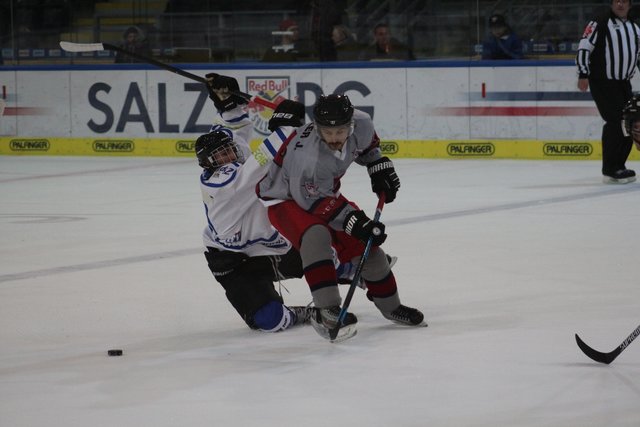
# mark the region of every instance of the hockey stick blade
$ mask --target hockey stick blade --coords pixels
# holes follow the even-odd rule
[[[603,353],[596,350],[590,347],[575,333],[575,338],[578,346],[583,352],[587,356],[593,360],[600,363],[609,364],[619,355],[621,351],[619,347],[613,351],[609,353]]]
[[[64,50],[70,52],[84,52],[101,51],[105,50],[103,43],[77,43],[64,41],[60,41],[60,47]]]
[[[634,339],[640,335],[640,325],[615,349],[608,353],[604,353],[594,350],[581,340],[579,336],[575,334],[576,341],[578,346],[587,356],[595,361],[602,363],[609,364],[618,357],[621,352],[629,346]]]

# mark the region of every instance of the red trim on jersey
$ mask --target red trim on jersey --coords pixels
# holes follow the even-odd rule
[[[363,151],[361,155],[363,155],[369,152],[374,149],[379,147],[380,143],[380,140],[376,132],[374,131],[370,146]]]
[[[328,223],[339,214],[342,209],[349,203],[343,196],[339,197],[341,198],[327,197],[317,200],[308,211],[312,215],[320,219],[326,223]]]
[[[274,163],[280,167],[282,167],[283,162],[286,154],[287,147],[289,143],[297,134],[298,133],[294,130],[282,144],[280,148],[276,154],[273,159]]]

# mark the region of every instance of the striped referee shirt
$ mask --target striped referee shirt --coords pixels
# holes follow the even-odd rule
[[[588,22],[579,44],[576,62],[580,78],[586,78],[590,76],[594,78],[614,80],[629,80],[634,76],[640,53],[640,27],[630,20],[622,20],[610,11],[609,14],[600,19]]]

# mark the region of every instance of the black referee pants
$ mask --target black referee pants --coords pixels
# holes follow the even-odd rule
[[[599,112],[605,123],[603,127],[602,138],[602,174],[610,176],[620,169],[625,169],[625,163],[630,153],[632,146],[632,141],[631,137],[624,137],[622,130],[622,110],[626,103],[632,96],[632,91],[630,82],[626,80],[591,79],[590,77],[589,82],[591,93]]]

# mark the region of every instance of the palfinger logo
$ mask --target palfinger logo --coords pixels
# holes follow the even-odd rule
[[[399,150],[398,144],[396,142],[392,141],[383,141],[385,142],[380,142],[380,149],[382,153],[382,154],[389,155],[397,154]]]
[[[175,147],[176,151],[180,153],[195,153],[195,141],[177,141]]]
[[[111,153],[124,152],[133,152],[135,147],[134,142],[129,140],[95,140],[92,145],[94,152],[107,152]]]
[[[50,148],[50,144],[48,140],[44,139],[16,139],[10,141],[10,149],[13,151],[30,151],[28,152],[40,151],[47,152]]]
[[[447,153],[451,156],[491,156],[495,154],[495,146],[491,143],[452,143],[447,145]]]
[[[593,148],[591,144],[587,143],[545,143],[543,146],[543,152],[545,156],[589,156],[593,154]]]

